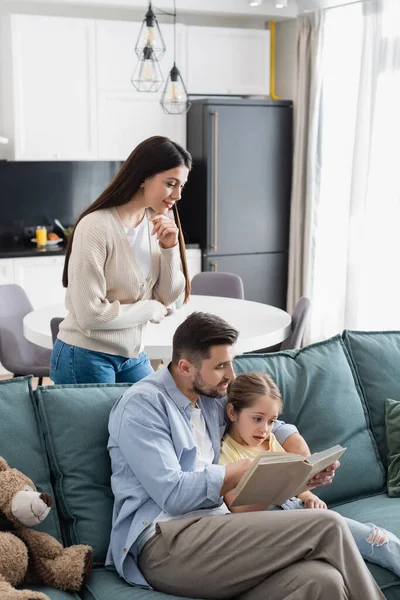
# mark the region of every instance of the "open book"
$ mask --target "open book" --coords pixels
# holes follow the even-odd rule
[[[347,448],[337,445],[324,451],[315,453],[306,458],[298,454],[282,452],[260,452],[252,464],[242,477],[237,487],[237,494],[231,506],[255,504],[280,505],[289,498],[301,494],[309,489],[308,482],[318,473],[324,470],[338,459]]]

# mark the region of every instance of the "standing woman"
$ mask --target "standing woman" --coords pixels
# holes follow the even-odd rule
[[[63,274],[63,284],[66,289],[66,306],[68,314],[61,324],[51,357],[50,376],[55,384],[137,382],[153,370],[143,349],[143,335],[147,321],[158,323],[167,315],[167,307],[175,302],[184,291],[186,303],[190,293],[190,287],[183,236],[176,205],[189,174],[192,162],[190,154],[179,145],[165,137],[154,136],[139,144],[124,163],[115,178],[94,203],[88,207],[78,219],[68,245]]]

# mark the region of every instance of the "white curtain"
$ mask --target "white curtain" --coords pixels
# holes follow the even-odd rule
[[[400,278],[398,268],[400,251],[400,0],[369,0],[356,4],[326,11],[320,61],[322,81],[319,99],[318,150],[309,160],[314,162],[314,174],[308,194],[312,204],[312,222],[309,234],[309,242],[313,250],[309,257],[309,275],[307,290],[312,302],[307,341],[318,341],[340,332],[345,328],[365,330],[400,329]]]
[[[292,313],[298,299],[304,295],[308,295],[310,287],[311,267],[313,263],[313,228],[314,222],[313,215],[316,187],[315,182],[318,178],[319,166],[314,159],[318,152],[322,76],[323,72],[321,62],[324,25],[324,13],[315,13],[298,18],[297,23],[296,81],[294,112],[295,131],[290,234],[289,267],[287,306],[288,311]]]

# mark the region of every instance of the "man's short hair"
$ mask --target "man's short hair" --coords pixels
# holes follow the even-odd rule
[[[180,359],[186,359],[197,366],[200,366],[201,362],[211,356],[210,351],[211,347],[219,345],[232,345],[236,343],[239,333],[235,328],[230,325],[223,319],[213,314],[198,312],[194,312],[188,316],[186,320],[177,328],[173,338],[173,351],[172,362],[177,365]]]

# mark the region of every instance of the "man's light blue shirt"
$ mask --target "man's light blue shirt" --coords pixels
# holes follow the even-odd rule
[[[192,407],[188,398],[179,391],[168,369],[163,368],[130,387],[112,408],[109,420],[109,441],[108,446],[112,467],[111,485],[115,498],[110,543],[105,566],[113,567],[128,583],[150,588],[137,566],[138,554],[135,542],[144,529],[163,511],[173,516],[182,516],[191,511],[214,508],[223,502],[220,492],[225,476],[225,467],[218,465],[221,438],[225,430],[225,398],[221,399],[202,396],[198,400],[214,450],[214,463],[206,467],[204,471],[195,472],[197,450],[190,423]],[[296,427],[277,421],[274,432],[280,443],[297,431]]]

